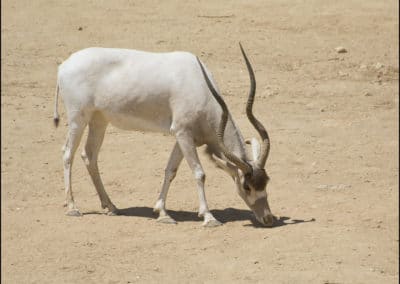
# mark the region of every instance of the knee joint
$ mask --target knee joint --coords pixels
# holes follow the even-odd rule
[[[89,166],[90,164],[90,160],[88,156],[84,150],[81,154],[81,157],[85,164],[85,165]]]
[[[70,151],[66,150],[67,151],[64,151],[63,157],[64,167],[66,167],[70,165],[71,163],[71,155]]]
[[[177,169],[175,167],[174,169],[166,168],[165,171],[165,176],[169,178],[170,181],[172,181],[175,177],[177,173]]]
[[[197,170],[195,173],[195,179],[199,181],[204,183],[205,181],[205,177],[206,177],[204,172],[200,170]]]

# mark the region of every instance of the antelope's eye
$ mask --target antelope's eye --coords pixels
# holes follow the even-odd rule
[[[250,191],[250,189],[247,183],[245,182],[244,181],[243,187],[246,191]]]

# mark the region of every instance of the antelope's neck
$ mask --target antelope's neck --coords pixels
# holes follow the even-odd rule
[[[224,143],[228,150],[235,154],[238,158],[239,157],[244,160],[248,160],[248,159],[245,148],[245,142],[243,137],[239,129],[236,124],[233,120],[231,116],[229,116],[224,134]]]

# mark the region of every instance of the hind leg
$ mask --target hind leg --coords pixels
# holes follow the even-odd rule
[[[69,125],[69,130],[67,140],[63,150],[64,173],[65,191],[66,198],[65,205],[67,209],[66,215],[71,216],[82,216],[75,204],[72,191],[71,182],[71,172],[74,156],[80,142],[82,134],[86,126],[86,123],[79,114],[70,120]]]
[[[108,123],[100,113],[94,113],[89,124],[89,128],[87,141],[84,150],[81,155],[83,160],[85,163],[101,202],[101,205],[103,209],[107,208],[109,215],[115,215],[118,213],[118,209],[114,206],[104,188],[99,172],[97,160],[99,151],[103,141],[106,128]]]

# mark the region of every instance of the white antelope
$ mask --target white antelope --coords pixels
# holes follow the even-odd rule
[[[107,195],[100,177],[97,162],[98,155],[108,123],[122,129],[160,132],[174,134],[176,141],[166,168],[161,192],[154,208],[154,212],[159,212],[158,222],[175,223],[166,210],[165,204],[168,190],[184,156],[196,179],[199,199],[199,216],[204,217],[204,226],[215,226],[220,225],[209,210],[204,189],[205,175],[197,154],[197,147],[206,144],[209,153],[216,164],[230,174],[235,183],[237,192],[254,213],[257,220],[265,226],[272,226],[275,217],[271,213],[267,198],[266,186],[269,179],[264,169],[270,147],[268,133],[252,113],[256,84],[253,70],[243,49],[240,45],[251,79],[251,87],[246,109],[248,118],[262,138],[261,144],[254,138],[248,141],[252,147],[252,158],[245,150],[246,143],[231,116],[209,72],[194,54],[184,52],[154,53],[124,49],[90,48],[79,51],[73,54],[59,66],[55,102],[54,123],[58,125],[59,117],[57,109],[59,92],[61,94],[67,112],[69,132],[63,149],[64,173],[67,215],[72,216],[80,216],[81,214],[75,204],[71,188],[71,169],[74,156],[86,126],[89,125],[88,138],[82,156],[100,199],[102,208],[108,210],[110,214],[118,214],[118,210]]]

